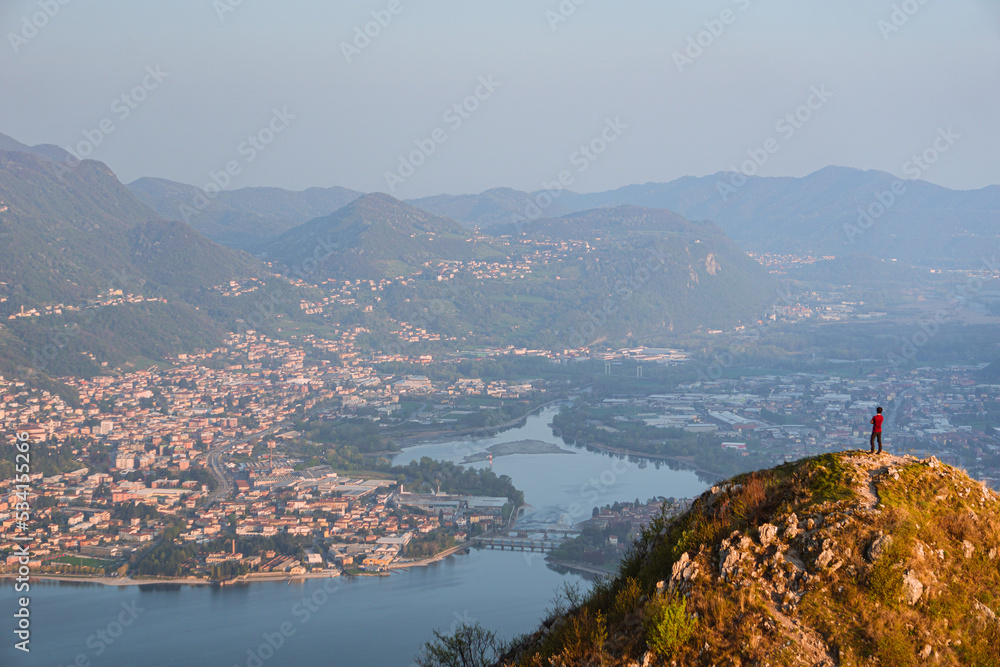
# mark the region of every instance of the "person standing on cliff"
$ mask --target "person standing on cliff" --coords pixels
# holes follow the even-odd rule
[[[883,449],[882,446],[882,426],[884,418],[882,414],[883,410],[882,407],[877,407],[875,414],[870,421],[873,426],[873,428],[870,439],[870,453],[875,454],[881,454]],[[878,445],[878,451],[875,450],[875,443],[877,439]]]

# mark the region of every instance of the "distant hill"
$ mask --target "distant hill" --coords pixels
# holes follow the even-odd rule
[[[562,238],[626,237],[633,235],[664,237],[674,235],[703,236],[724,236],[723,230],[712,222],[693,222],[669,210],[629,205],[620,205],[572,213],[556,218],[546,218],[521,226],[522,232],[530,237],[539,235]]]
[[[485,229],[510,226],[512,216],[516,214],[528,219],[541,215],[542,211],[532,194],[508,188],[495,188],[476,195],[441,195],[412,200],[408,200],[411,204],[440,216],[452,218],[469,226],[479,226]],[[545,207],[544,212],[546,217],[560,216],[575,210],[561,205],[557,200]],[[532,214],[537,206],[539,214]]]
[[[282,265],[294,275],[297,268],[305,266],[314,280],[329,278],[387,278],[409,275],[429,261],[445,259],[465,259],[475,256],[471,233],[453,220],[435,216],[380,192],[363,196],[330,215],[314,219],[285,233],[264,247],[263,256]]]
[[[127,186],[135,196],[165,219],[184,221],[212,240],[233,248],[255,251],[284,232],[309,220],[332,213],[363,194],[341,187],[312,188],[299,192],[267,187],[253,187],[222,191],[209,199],[200,188],[159,178],[140,178]]]
[[[603,323],[600,327],[610,339],[665,340],[669,334],[687,332],[700,328],[728,328],[737,324],[751,325],[759,319],[775,299],[777,283],[760,264],[748,256],[712,222],[695,223],[668,211],[631,206],[623,206],[578,212],[554,219],[542,219],[522,229],[527,237],[565,240],[585,240],[593,245],[592,259],[575,274],[577,283],[561,299],[555,299],[557,312],[567,305],[572,309],[562,315],[585,333],[589,328],[577,313],[596,313]]]
[[[184,223],[163,220],[136,199],[101,162],[59,163],[31,151],[0,151],[0,297],[0,355],[5,365],[44,366],[50,371],[81,370],[81,357],[97,352],[102,359],[119,361],[135,355],[157,358],[192,346],[217,343],[234,313],[231,304],[215,304],[210,288],[236,280],[264,277],[265,270],[258,260],[210,241]],[[83,307],[99,299],[110,301],[118,290],[144,299],[96,310]],[[13,314],[47,307],[53,312],[43,317],[8,318]],[[197,311],[200,306],[211,306],[212,316]]]
[[[996,665],[1000,635],[1000,497],[959,470],[931,459],[845,452],[806,459],[724,481],[696,499],[689,510],[678,517],[654,522],[633,546],[614,579],[598,582],[588,596],[563,601],[535,631],[502,646],[484,628],[464,626],[448,644],[440,639],[432,645],[443,652],[425,650],[420,665],[448,665],[447,657],[475,643],[488,654],[500,654],[497,665],[845,665]]]
[[[163,220],[137,200],[102,162],[84,161],[70,168],[59,168],[49,161],[29,153],[0,152],[0,197],[9,208],[0,217],[7,242],[0,246],[0,273],[15,300],[31,304],[54,300],[93,297],[126,275],[126,287],[146,282],[176,295],[187,289],[209,287],[232,277],[260,275],[261,266],[248,256],[213,243],[185,224]]]
[[[805,177],[735,177],[727,172],[703,177],[685,177],[669,182],[626,186],[612,191],[586,194],[564,191],[553,197],[544,192],[528,193],[502,187],[470,195],[437,195],[407,202],[434,215],[493,233],[520,231],[526,221],[560,217],[574,212],[627,205],[670,210],[690,220],[713,220],[731,238],[748,250],[785,254],[841,255],[858,253],[908,264],[970,266],[1000,251],[1000,185],[971,191],[955,191],[918,180],[900,181],[884,172],[829,166]],[[128,186],[139,198],[165,218],[187,221],[212,239],[232,247],[255,251],[302,222],[328,215],[362,195],[342,187],[294,192],[273,188],[249,188],[223,192],[205,204],[200,189],[160,179],[142,178]],[[194,201],[203,201],[203,209],[193,209]],[[899,195],[892,194],[894,183]]]
[[[768,306],[775,283],[761,266],[746,256],[713,223],[693,223],[667,211],[627,207],[603,209],[533,222],[513,231],[541,242],[523,245],[513,237],[476,231],[386,195],[333,190],[298,193],[256,187],[219,196],[211,203],[229,207],[217,222],[232,214],[249,226],[238,233],[253,236],[258,251],[278,272],[310,282],[407,277],[406,284],[396,281],[366,310],[331,304],[324,317],[351,318],[372,331],[378,345],[395,322],[407,322],[452,339],[539,346],[577,346],[600,341],[664,341],[674,333],[755,322]],[[98,361],[120,362],[135,357],[161,358],[169,353],[212,344],[254,311],[247,300],[290,289],[255,258],[215,243],[182,221],[164,219],[132,193],[155,194],[163,207],[199,194],[196,189],[167,181],[142,179],[126,189],[106,166],[94,161],[58,162],[14,142],[15,151],[0,152],[0,232],[5,240],[0,249],[0,341],[5,363],[86,375]],[[226,297],[214,287],[253,279],[266,287],[251,297]],[[289,229],[268,242],[265,237],[293,220],[345,200],[348,204]],[[139,297],[136,301],[80,311],[73,309],[113,297],[119,291]],[[283,316],[298,317],[300,299],[284,294],[276,303]],[[22,309],[48,309],[42,317],[15,317]],[[274,226],[265,234],[259,226],[267,215]]]
[[[725,189],[733,183],[728,173],[698,178],[683,178],[669,183],[628,186],[614,191],[567,198],[572,206],[583,208],[627,203],[667,208],[690,218],[715,220],[733,239],[752,250],[785,253],[834,255],[857,252],[914,263],[976,264],[984,252],[995,252],[1000,246],[1000,185],[972,191],[955,191],[918,180],[904,180],[902,194],[893,196],[891,189],[897,179],[888,173],[829,166],[802,178],[772,177],[749,177],[740,188]],[[858,225],[862,209],[873,216],[867,230]],[[878,197],[891,204],[884,208]]]
[[[627,186],[616,190],[589,194],[562,192],[551,206],[538,208],[538,217],[557,217],[573,211],[628,205],[671,210],[691,220],[713,220],[742,247],[754,251],[791,254],[832,255],[859,253],[908,263],[970,266],[1000,250],[1000,185],[971,191],[951,190],[919,180],[906,180],[896,186],[905,188],[881,214],[879,196],[888,203],[896,178],[883,172],[830,166],[804,177],[749,177],[737,188],[730,173],[701,177],[685,177],[669,182]],[[538,201],[540,194],[509,192],[498,198],[493,190],[480,195],[444,196],[423,199],[413,202],[435,213],[451,215],[462,222],[487,227],[510,222],[512,216],[525,216],[525,201]],[[859,225],[860,211],[871,211],[871,223],[863,219]]]
[[[65,162],[76,162],[76,159],[69,153],[60,147],[50,144],[42,144],[34,146],[29,146],[17,141],[6,135],[0,133],[0,151],[19,152],[27,153],[41,156],[54,161]]]
[[[693,223],[667,211],[627,207],[583,212],[556,219],[539,220],[521,231],[535,243],[519,243],[512,239],[468,230],[449,218],[437,217],[382,193],[363,196],[332,215],[320,218],[287,232],[265,248],[264,257],[292,276],[316,283],[329,279],[341,280],[409,277],[407,286],[392,284],[375,310],[397,321],[414,323],[445,336],[532,346],[577,347],[593,342],[638,340],[661,343],[675,333],[755,323],[772,301],[776,284],[766,270],[744,253],[712,223]]]

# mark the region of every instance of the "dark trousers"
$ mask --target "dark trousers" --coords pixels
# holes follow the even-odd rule
[[[878,445],[878,452],[881,453],[882,451],[882,435],[881,431],[873,431],[871,435],[870,442],[870,450],[873,454],[875,451],[875,443],[877,439]]]

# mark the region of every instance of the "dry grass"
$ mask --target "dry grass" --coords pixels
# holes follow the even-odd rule
[[[953,469],[912,464],[899,469],[899,478],[877,479],[878,510],[872,513],[852,489],[869,483],[866,470],[855,471],[855,464],[870,467],[871,459],[849,455],[827,455],[734,479],[698,499],[689,512],[675,520],[658,519],[644,533],[622,565],[618,578],[600,585],[521,664],[598,664],[637,659],[656,642],[649,634],[650,617],[664,623],[665,651],[679,665],[796,664],[802,649],[793,629],[776,617],[761,588],[727,585],[717,577],[719,542],[736,530],[751,536],[755,527],[795,512],[801,517],[818,514],[856,517],[833,533],[841,567],[808,587],[797,608],[796,619],[827,646],[840,665],[921,665],[920,651],[930,643],[941,665],[999,666],[1000,623],[985,621],[976,604],[982,604],[1000,614],[1000,557],[989,559],[990,548],[1000,550],[1000,504],[993,495],[985,505],[978,486]],[[686,592],[681,615],[677,615],[677,599],[658,597],[656,583],[670,578],[672,566],[685,552],[698,562],[703,573]],[[924,586],[924,593],[914,607],[902,600],[904,572],[911,570]],[[874,564],[865,558],[873,539],[880,532],[893,535],[893,542]],[[674,605],[670,615],[651,613],[666,604]],[[962,542],[970,543],[975,551],[966,559]],[[607,636],[628,638],[607,643]],[[688,628],[680,621],[696,618]]]

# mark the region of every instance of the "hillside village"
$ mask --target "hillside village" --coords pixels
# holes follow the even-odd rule
[[[162,538],[168,524],[178,526],[174,539],[181,543],[210,540],[235,528],[235,535],[269,537],[280,534],[362,545],[311,554],[307,566],[329,567],[333,573],[353,564],[370,569],[385,569],[415,537],[446,527],[451,540],[464,541],[468,530],[499,522],[503,502],[463,497],[457,502],[448,494],[419,502],[420,494],[404,494],[395,480],[342,477],[325,465],[305,468],[301,460],[273,456],[274,445],[296,438],[298,434],[282,425],[318,406],[326,416],[368,409],[376,416],[396,411],[400,398],[434,392],[516,398],[540,392],[528,384],[460,383],[435,387],[424,377],[379,377],[372,368],[355,361],[339,367],[322,360],[304,365],[304,349],[252,334],[230,340],[231,346],[197,355],[181,355],[177,367],[66,382],[80,393],[80,408],[47,391],[30,390],[24,382],[0,380],[0,423],[7,432],[24,433],[36,443],[34,469],[57,457],[72,469],[53,473],[31,472],[28,502],[33,509],[30,533],[38,566],[69,553],[115,561]],[[302,573],[303,563],[205,554],[201,566],[233,561],[266,572]],[[0,505],[5,551],[14,547],[10,539],[22,527],[13,510],[18,500],[12,479],[5,479],[0,487],[8,490]],[[233,477],[234,499],[212,494],[213,477]],[[211,461],[209,453],[223,450],[240,463]],[[151,508],[140,517],[118,517],[139,505]],[[259,438],[271,434],[270,447],[264,448]]]
[[[997,410],[1000,386],[977,379],[985,364],[865,372],[867,361],[829,361],[830,370],[727,377],[726,368],[697,367],[699,381],[681,383],[671,391],[592,391],[590,370],[574,376],[574,369],[603,368],[609,378],[635,374],[641,387],[643,368],[699,366],[684,349],[592,348],[547,350],[502,346],[443,352],[433,346],[448,338],[420,323],[400,321],[391,332],[403,346],[390,352],[372,352],[365,326],[337,327],[322,338],[307,334],[280,339],[250,330],[230,336],[219,348],[173,357],[167,364],[62,380],[77,401],[14,379],[0,378],[0,428],[7,433],[25,433],[34,443],[28,500],[33,511],[30,526],[16,521],[18,497],[12,475],[0,480],[0,554],[13,551],[13,534],[29,526],[38,565],[49,571],[101,572],[133,563],[162,541],[193,546],[179,571],[197,576],[243,573],[379,571],[391,568],[410,553],[443,550],[503,521],[502,503],[483,509],[467,494],[456,501],[446,494],[430,505],[402,503],[400,480],[351,472],[388,465],[392,436],[439,435],[494,425],[561,398],[576,401],[558,420],[568,441],[629,454],[659,455],[659,443],[687,437],[689,454],[665,456],[720,472],[773,465],[808,455],[867,447],[868,419],[879,401],[887,410],[886,449],[939,458],[1000,489],[1000,437],[988,420]],[[331,296],[299,304],[304,313],[326,318],[328,307],[370,309],[395,285],[427,279],[447,284],[466,271],[477,280],[510,280],[592,249],[586,242],[531,242],[518,262],[431,262],[411,278],[327,282],[320,285]],[[835,293],[819,293],[789,306],[775,306],[770,317],[775,323],[873,316]],[[531,360],[537,375],[498,379],[439,373],[472,361]],[[308,424],[368,423],[368,445],[381,439],[387,444],[363,451],[340,435],[313,442],[301,427]],[[218,542],[226,535],[242,540],[290,539],[250,554]],[[253,279],[218,286],[224,298],[258,291],[264,283]],[[815,262],[818,258],[758,257],[776,272]],[[112,290],[85,308],[116,307],[138,297]],[[45,318],[65,306],[53,305],[15,315]],[[738,340],[753,334],[739,327],[720,333]]]
[[[432,363],[435,355],[364,357],[353,347],[357,332],[344,332],[339,343],[305,338],[296,344],[251,333],[232,337],[224,347],[175,359],[175,366],[64,382],[79,392],[79,405],[16,381],[0,381],[0,428],[25,433],[48,455],[32,465],[58,457],[65,465],[57,472],[32,468],[29,500],[36,565],[51,572],[104,571],[163,539],[169,527],[177,544],[209,544],[230,533],[240,538],[285,536],[299,541],[255,554],[203,550],[185,560],[184,573],[206,576],[222,563],[236,565],[234,572],[282,573],[383,571],[401,559],[412,538],[445,531],[444,546],[463,542],[472,530],[500,523],[502,502],[482,510],[468,496],[459,502],[404,503],[396,480],[352,476],[281,453],[286,444],[302,439],[290,425],[307,413],[333,420],[360,415],[371,423],[419,428],[453,428],[475,408],[467,399],[542,402],[550,392],[545,381],[432,381],[425,376],[379,374],[376,362]],[[977,382],[973,377],[982,367],[955,367],[901,372],[879,377],[800,373],[698,382],[680,386],[675,393],[584,399],[578,412],[592,415],[585,425],[611,435],[631,425],[700,434],[715,446],[774,463],[818,453],[867,447],[868,418],[876,405],[867,396],[888,397],[887,447],[965,466],[975,476],[1000,488],[1000,443],[995,435],[970,425],[998,399],[1000,387]],[[585,355],[508,349],[480,353],[547,356],[551,362],[603,361],[609,369],[628,363],[684,364],[685,356],[668,350],[617,350]],[[7,491],[0,513],[6,551],[16,530],[14,484],[8,478],[0,483]],[[338,355],[339,363],[314,356],[316,350]],[[223,463],[210,455],[224,450],[230,460]],[[219,482],[232,479],[232,496]]]

